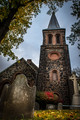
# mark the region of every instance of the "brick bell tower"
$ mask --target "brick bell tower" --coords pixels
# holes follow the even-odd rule
[[[70,61],[69,57],[68,46],[65,41],[65,30],[64,28],[60,28],[59,24],[54,13],[53,13],[50,20],[48,27],[48,28],[43,30],[43,45],[41,45],[40,58],[39,68],[37,84],[37,90],[40,91],[53,91],[58,93],[63,100],[63,104],[66,105],[72,104],[71,103],[71,102],[73,91],[73,86],[72,81],[71,81],[68,79],[71,73]]]

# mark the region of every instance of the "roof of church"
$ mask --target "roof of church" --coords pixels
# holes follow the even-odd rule
[[[31,59],[27,59],[26,63],[27,61],[27,65],[28,64],[37,72],[39,68],[33,63]]]
[[[16,62],[6,69],[0,73],[0,84],[3,80],[4,79],[8,79],[14,75],[12,74],[14,74],[19,71],[24,71],[25,69],[28,75],[28,70],[30,72],[32,70],[36,75],[38,71],[38,67],[32,62],[32,59],[30,63],[29,63],[27,59],[27,61],[23,58],[22,58],[18,61],[20,62]],[[29,74],[30,74],[31,73],[29,73]]]
[[[54,12],[53,12],[48,26],[48,29],[60,29],[60,26],[58,22]]]
[[[26,61],[24,58],[21,58],[20,60],[16,62],[6,69],[0,73],[0,95],[4,84],[6,83],[11,84],[15,78],[16,75],[18,74],[22,74],[26,75],[28,82],[29,85],[33,85],[35,83],[36,83],[37,74],[38,72],[38,68],[32,61],[31,59],[30,61],[30,59]],[[34,83],[33,82],[34,80]]]

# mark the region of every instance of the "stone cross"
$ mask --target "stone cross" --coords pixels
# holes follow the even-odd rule
[[[79,94],[78,86],[77,79],[78,79],[75,73],[73,73],[71,77],[68,78],[73,81],[74,90],[74,94],[77,95]]]

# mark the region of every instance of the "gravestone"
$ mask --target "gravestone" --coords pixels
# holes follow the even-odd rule
[[[2,91],[0,98],[0,120],[2,118],[3,114],[3,110],[5,103],[7,99],[7,94],[9,85],[7,84],[5,84]]]
[[[72,100],[72,104],[71,109],[80,109],[80,96],[78,86],[77,79],[78,79],[75,73],[74,72],[70,78],[73,82],[74,90],[74,92]]]
[[[25,75],[24,74],[20,74],[18,75],[17,75],[14,81],[10,86],[8,89],[8,91],[7,98],[8,98],[4,107],[4,119],[6,120],[10,120],[21,119],[22,117],[27,118],[32,118],[33,116],[35,101],[36,88],[35,86],[31,87],[28,85],[27,79]]]
[[[62,103],[58,103],[58,110],[62,110],[63,108],[63,104]]]
[[[51,110],[52,110],[56,109],[56,105],[51,104],[47,104],[46,107],[46,109]]]
[[[40,108],[39,103],[37,102],[35,102],[35,110],[39,110]]]

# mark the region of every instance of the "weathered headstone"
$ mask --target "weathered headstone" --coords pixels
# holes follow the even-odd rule
[[[8,90],[8,93],[7,98],[8,98],[4,107],[4,119],[7,120],[21,119],[23,115],[24,118],[32,118],[33,116],[35,101],[36,88],[35,86],[31,87],[28,85],[26,77],[24,74],[20,74],[18,75],[17,75],[15,80],[14,81],[10,86]]]
[[[39,103],[37,102],[35,102],[35,110],[39,110],[40,108]]]
[[[3,114],[3,110],[5,103],[7,99],[7,94],[9,85],[7,84],[5,84],[2,91],[0,98],[0,118],[2,118]]]
[[[74,72],[70,78],[73,82],[74,88],[74,92],[72,100],[72,104],[71,109],[80,109],[80,96],[78,87],[77,78],[76,74]]]
[[[47,104],[46,107],[46,109],[51,110],[57,109],[56,108],[56,106],[52,104]]]
[[[63,104],[62,103],[58,103],[58,110],[62,110],[63,108]]]

